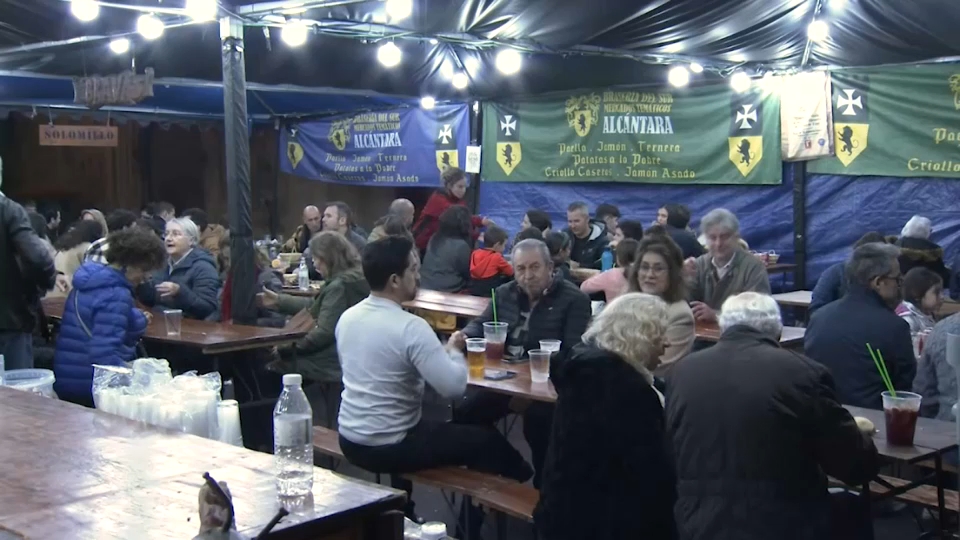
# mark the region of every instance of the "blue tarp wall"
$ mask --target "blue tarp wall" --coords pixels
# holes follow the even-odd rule
[[[685,204],[692,210],[694,227],[705,213],[714,208],[725,207],[739,216],[743,236],[753,250],[774,250],[781,254],[781,262],[794,262],[794,243],[793,188],[796,165],[784,163],[782,184],[778,186],[724,186],[615,183],[535,183],[481,182],[478,212],[491,218],[510,232],[511,236],[516,233],[527,209],[538,208],[548,212],[557,228],[565,227],[566,208],[572,201],[586,201],[592,208],[604,202],[618,205],[624,219],[636,219],[648,226],[655,218],[658,207],[669,202]],[[876,230],[888,235],[899,235],[901,227],[912,215],[921,214],[931,219],[934,225],[933,240],[945,248],[947,266],[953,266],[953,260],[960,252],[960,214],[956,207],[960,197],[960,179],[862,177],[823,175],[808,175],[806,182],[806,219],[807,283],[802,288],[812,288],[820,274],[829,266],[846,258],[854,242],[867,231]],[[782,283],[775,277],[773,281],[775,287]]]

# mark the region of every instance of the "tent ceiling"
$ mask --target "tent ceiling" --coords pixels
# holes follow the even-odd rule
[[[414,15],[391,26],[381,25],[384,2],[337,0],[338,5],[310,9],[301,17],[320,22],[319,32],[303,47],[293,50],[281,42],[276,26],[265,36],[265,21],[252,18],[245,34],[247,77],[250,82],[362,90],[411,96],[430,94],[445,98],[490,97],[559,91],[592,86],[663,83],[666,63],[693,59],[707,66],[709,71],[728,73],[737,66],[756,72],[801,68],[807,47],[806,28],[821,3],[820,17],[829,21],[831,36],[827,42],[811,46],[806,66],[857,66],[925,61],[960,55],[960,7],[955,0],[628,0],[414,0]],[[0,6],[0,52],[0,68],[61,75],[108,74],[130,68],[132,55],[112,55],[103,40],[18,52],[24,45],[94,35],[115,35],[133,30],[138,12],[103,7],[98,20],[84,24],[69,15],[69,3],[59,0],[6,0]],[[221,76],[218,29],[215,23],[169,28],[160,39],[149,43],[134,35],[133,55],[138,71],[152,66],[159,78],[175,77],[217,81]],[[522,72],[514,77],[501,76],[494,67],[495,51],[506,42],[528,50]],[[391,70],[376,61],[377,42],[393,37],[404,52],[403,64]],[[459,94],[440,73],[442,63],[455,61],[467,68],[471,81],[468,91]],[[113,0],[118,3],[171,7],[183,6],[183,0]],[[226,0],[221,5],[235,11],[255,2]]]

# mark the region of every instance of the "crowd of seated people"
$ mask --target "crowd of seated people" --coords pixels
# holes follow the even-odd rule
[[[312,299],[282,293],[281,269],[259,252],[255,262],[258,324],[272,324],[306,310],[315,323],[303,339],[279,349],[269,368],[282,374],[298,370],[308,381],[333,386],[342,402],[336,415],[341,447],[348,460],[369,471],[391,474],[394,487],[413,489],[399,474],[446,465],[462,466],[532,483],[541,493],[534,520],[540,538],[715,538],[715,531],[738,531],[737,539],[829,537],[836,526],[836,500],[826,492],[827,475],[857,486],[877,472],[877,451],[841,404],[879,409],[884,384],[865,345],[881,351],[894,388],[923,394],[923,414],[949,420],[957,399],[954,372],[945,357],[947,334],[960,331],[960,314],[935,321],[949,275],[927,219],[914,216],[893,245],[877,232],[860,239],[848,259],[824,274],[800,354],[783,350],[778,342],[783,325],[763,262],[743,249],[739,219],[722,207],[706,213],[698,224],[706,246],[699,246],[685,205],[663,204],[654,227],[644,231],[640,220],[624,219],[616,206],[573,203],[566,209],[567,229],[557,231],[543,210],[528,210],[515,237],[465,206],[466,174],[450,168],[418,218],[412,202],[398,198],[368,235],[344,202],[306,207],[289,251],[304,254],[312,275],[325,283]],[[14,242],[29,255],[22,266],[37,276],[33,289],[66,297],[64,319],[56,345],[54,365],[60,397],[89,406],[92,365],[130,362],[155,308],[181,309],[185,317],[232,323],[231,237],[199,208],[177,213],[165,204],[152,205],[139,220],[132,212],[88,210],[50,244],[50,215],[29,213],[0,197],[0,223],[27,223]],[[463,351],[466,338],[484,337],[483,324],[495,320],[507,324],[507,353],[521,358],[546,338],[562,342],[550,366],[557,403],[531,401],[469,388]],[[443,342],[424,320],[401,307],[421,289],[493,297],[487,310]],[[510,413],[519,414],[530,451],[529,464],[494,426]],[[457,405],[449,421],[426,420],[421,412],[426,384]],[[694,352],[697,324],[717,324],[721,334],[717,345]],[[9,367],[24,357],[9,345],[21,332],[8,326],[0,335]],[[472,535],[482,522],[482,510],[464,506]],[[589,293],[602,293],[608,305],[594,315]],[[912,343],[920,333],[929,334],[919,359]],[[608,249],[616,267],[600,272]],[[579,519],[583,511],[606,517],[602,521]],[[28,322],[0,312],[0,321]]]

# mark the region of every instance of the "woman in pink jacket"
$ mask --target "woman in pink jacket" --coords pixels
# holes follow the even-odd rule
[[[627,238],[620,241],[616,248],[615,254],[617,266],[596,275],[584,281],[581,285],[581,291],[588,294],[603,292],[607,303],[611,302],[627,290],[627,273],[630,266],[634,262],[640,243],[636,240]]]

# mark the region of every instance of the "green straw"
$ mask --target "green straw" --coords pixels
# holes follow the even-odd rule
[[[493,322],[498,322],[497,314],[496,301],[496,296],[495,289],[491,289],[491,304],[492,308]]]
[[[875,351],[868,342],[866,346],[870,355],[873,360],[884,383],[893,398],[897,397],[896,392],[892,384],[881,354],[879,350]]]

